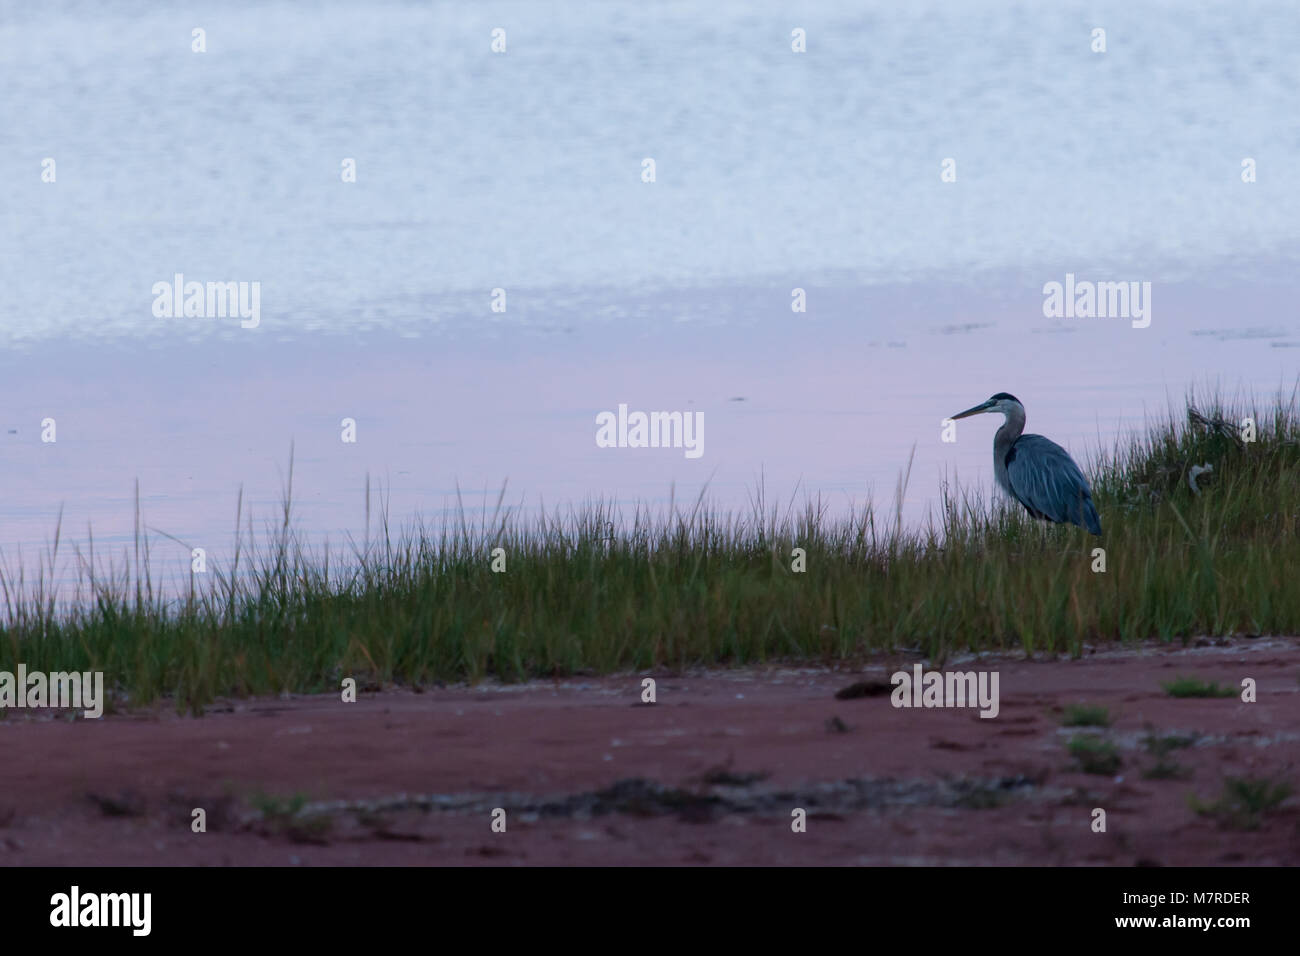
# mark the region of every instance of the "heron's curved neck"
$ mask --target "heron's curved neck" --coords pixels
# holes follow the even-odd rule
[[[1024,410],[1022,406],[1011,404],[1004,411],[1005,422],[998,430],[995,436],[995,444],[1003,448],[1009,448],[1023,433],[1026,421]]]

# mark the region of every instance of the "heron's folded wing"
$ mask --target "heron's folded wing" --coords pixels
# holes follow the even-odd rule
[[[1083,501],[1091,498],[1090,490],[1079,467],[1061,446],[1040,435],[1023,435],[1015,443],[1007,459],[1007,475],[1013,491],[1022,504],[1056,522],[1080,522],[1083,509]]]

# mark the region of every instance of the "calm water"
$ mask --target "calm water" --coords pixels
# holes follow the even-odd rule
[[[0,373],[3,377],[4,557],[35,556],[63,507],[66,534],[117,549],[129,540],[138,477],[147,525],[219,554],[230,542],[239,485],[258,524],[271,517],[293,441],[300,522],[320,538],[362,534],[365,475],[388,485],[394,517],[438,513],[461,488],[493,500],[504,479],[516,505],[693,497],[707,481],[720,505],[742,507],[761,473],[771,494],[819,493],[834,505],[888,500],[915,446],[906,517],[922,519],[945,473],[987,487],[993,419],[961,423],[957,445],[939,442],[939,420],[1002,389],[1025,401],[1031,425],[1085,456],[1198,384],[1265,395],[1296,380],[1300,243],[1300,13],[1292,3],[766,3],[472,2],[225,5],[218,10],[144,1],[9,6],[0,25]],[[704,412],[706,453],[595,447],[595,415],[618,407]],[[1151,321],[1044,318],[1042,286],[1066,277],[1152,283]],[[154,283],[187,280],[260,282],[260,325],[245,330],[235,318],[156,318]],[[357,443],[339,441],[342,418],[357,420]],[[806,290],[807,313],[791,312],[791,289]],[[1106,29],[1106,53],[1090,51],[1092,28]],[[807,53],[791,52],[792,29],[807,31]],[[56,419],[57,443],[40,441],[44,418]],[[193,28],[206,30],[206,53],[191,52]],[[1242,183],[1242,159],[1255,160],[1258,181]],[[506,53],[491,52],[493,28],[505,29]],[[956,182],[940,179],[944,159],[956,160]],[[352,158],[357,182],[341,182],[341,163]],[[495,288],[506,290],[506,312],[490,309]],[[656,161],[656,182],[641,181],[646,157]],[[184,552],[159,536],[158,554]]]

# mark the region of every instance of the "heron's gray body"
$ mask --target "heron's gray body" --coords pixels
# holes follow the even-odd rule
[[[1024,434],[1025,416],[1023,406],[1012,395],[1000,393],[987,402],[955,417],[961,417],[981,411],[1000,411],[1006,420],[994,436],[994,470],[997,483],[1035,518],[1077,525],[1096,535],[1102,535],[1101,524],[1086,480],[1081,470],[1063,447],[1040,435]]]

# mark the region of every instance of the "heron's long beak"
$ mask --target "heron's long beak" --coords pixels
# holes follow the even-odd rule
[[[991,399],[955,415],[951,416],[952,421],[989,411],[995,403]]]

